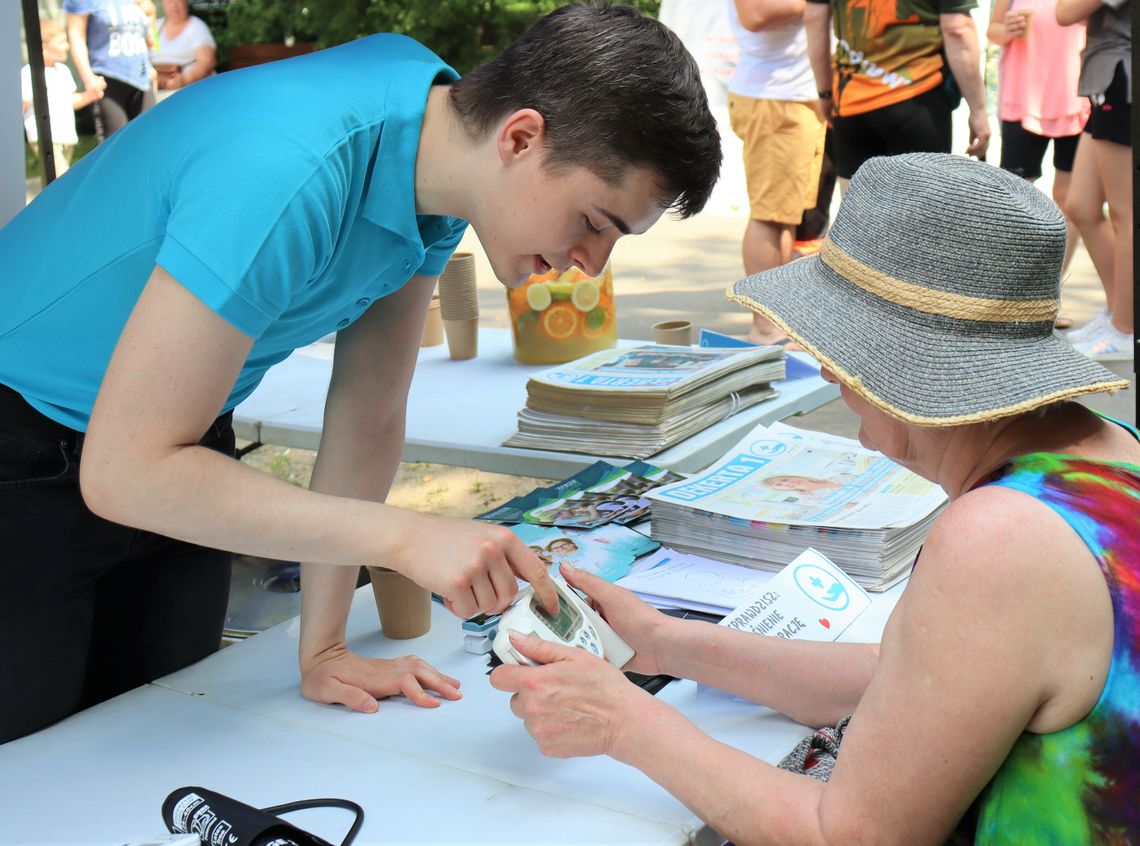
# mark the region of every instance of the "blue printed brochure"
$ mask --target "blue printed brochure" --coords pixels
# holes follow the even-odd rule
[[[562,562],[590,572],[609,582],[614,582],[630,573],[637,559],[657,549],[660,544],[626,527],[612,524],[592,529],[580,529],[538,526],[531,524],[518,524],[509,527],[523,541],[548,565],[552,574],[556,574]]]
[[[667,546],[765,570],[778,571],[809,545],[824,553],[867,590],[884,590],[905,576],[934,517],[947,501],[942,489],[856,441],[778,424],[756,427],[711,467],[680,482],[661,487],[646,494],[653,504],[652,536]]]

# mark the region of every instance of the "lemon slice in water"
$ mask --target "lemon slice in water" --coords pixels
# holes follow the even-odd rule
[[[531,309],[537,312],[541,312],[550,306],[552,301],[551,291],[543,284],[533,284],[527,288],[526,297],[527,303]]]
[[[576,282],[573,290],[571,300],[576,309],[583,312],[590,312],[597,306],[600,299],[600,288],[595,281],[587,279]]]

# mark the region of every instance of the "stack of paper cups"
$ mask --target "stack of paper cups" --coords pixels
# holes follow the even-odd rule
[[[457,360],[471,359],[477,354],[478,301],[474,257],[472,253],[454,253],[439,278],[439,291],[442,316],[451,358]]]

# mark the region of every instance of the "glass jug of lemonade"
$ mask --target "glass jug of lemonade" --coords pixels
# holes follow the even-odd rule
[[[507,292],[508,303],[516,360],[531,364],[556,364],[576,359],[596,351],[616,347],[617,331],[611,267],[607,263],[600,277],[590,277],[575,266],[560,273],[556,269],[540,275],[532,275],[520,286]]]

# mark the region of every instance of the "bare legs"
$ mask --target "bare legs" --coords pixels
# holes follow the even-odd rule
[[[781,266],[791,260],[794,240],[795,225],[749,219],[744,235],[742,249],[745,273],[749,276],[759,272]],[[786,336],[775,324],[754,312],[748,339],[757,344],[769,344],[784,340]]]
[[[1096,143],[1089,134],[1082,134],[1077,150],[1067,192],[1063,206],[1067,217],[1077,228],[1105,290],[1106,304],[1110,311],[1114,311],[1114,293],[1116,240],[1112,226],[1103,214],[1106,196],[1094,150]],[[1130,165],[1126,165],[1126,169],[1117,173],[1130,173]],[[1128,148],[1121,147],[1127,156]]]
[[[1108,204],[1110,220],[1115,242],[1113,257],[1113,289],[1108,301],[1114,328],[1126,334],[1133,334],[1133,249],[1132,245],[1133,199],[1132,180],[1126,176],[1131,172],[1131,147],[1104,140],[1092,140],[1092,147],[1097,168]]]

